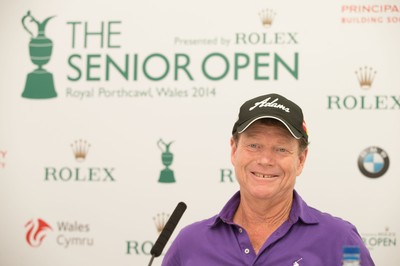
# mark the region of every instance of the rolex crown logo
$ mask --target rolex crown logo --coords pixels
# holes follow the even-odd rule
[[[162,233],[161,232],[164,228],[170,216],[164,213],[160,213],[162,214],[157,214],[156,217],[153,217],[154,222],[158,233]]]
[[[357,76],[360,87],[364,89],[368,89],[371,88],[373,82],[377,72],[373,70],[373,68],[365,66],[366,67],[360,67],[358,71],[355,71],[356,76]]]
[[[77,140],[72,144],[71,145],[72,149],[75,159],[79,162],[81,162],[85,160],[89,150],[90,146],[90,145],[87,141],[83,140],[79,139],[81,140]]]
[[[267,28],[271,27],[271,26],[276,15],[276,14],[273,10],[269,9],[263,9],[259,14],[259,16],[261,20],[263,27]]]

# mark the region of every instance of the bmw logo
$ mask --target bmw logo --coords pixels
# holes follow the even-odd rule
[[[389,158],[387,154],[384,150],[380,148],[375,146],[371,146],[363,150],[360,154],[358,158],[358,166],[361,172],[367,177],[372,178],[376,178],[380,177],[385,174],[389,167]]]

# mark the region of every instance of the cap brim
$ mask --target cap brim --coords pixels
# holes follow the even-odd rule
[[[297,139],[301,139],[302,138],[302,134],[296,129],[287,122],[281,118],[276,116],[267,116],[263,115],[263,116],[256,117],[248,120],[246,121],[237,128],[237,132],[240,133],[244,132],[251,124],[260,119],[268,118],[275,119],[279,121],[284,124],[289,131],[292,135],[293,137]]]

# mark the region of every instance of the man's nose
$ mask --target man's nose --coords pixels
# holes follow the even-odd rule
[[[275,161],[275,153],[270,149],[264,149],[260,152],[259,156],[258,161],[259,164],[268,165],[272,165]]]

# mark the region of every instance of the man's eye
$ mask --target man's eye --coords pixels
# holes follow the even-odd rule
[[[277,148],[277,151],[283,153],[288,151],[284,148]]]
[[[254,149],[259,147],[259,145],[255,144],[249,144],[250,149],[251,148],[255,148]]]

